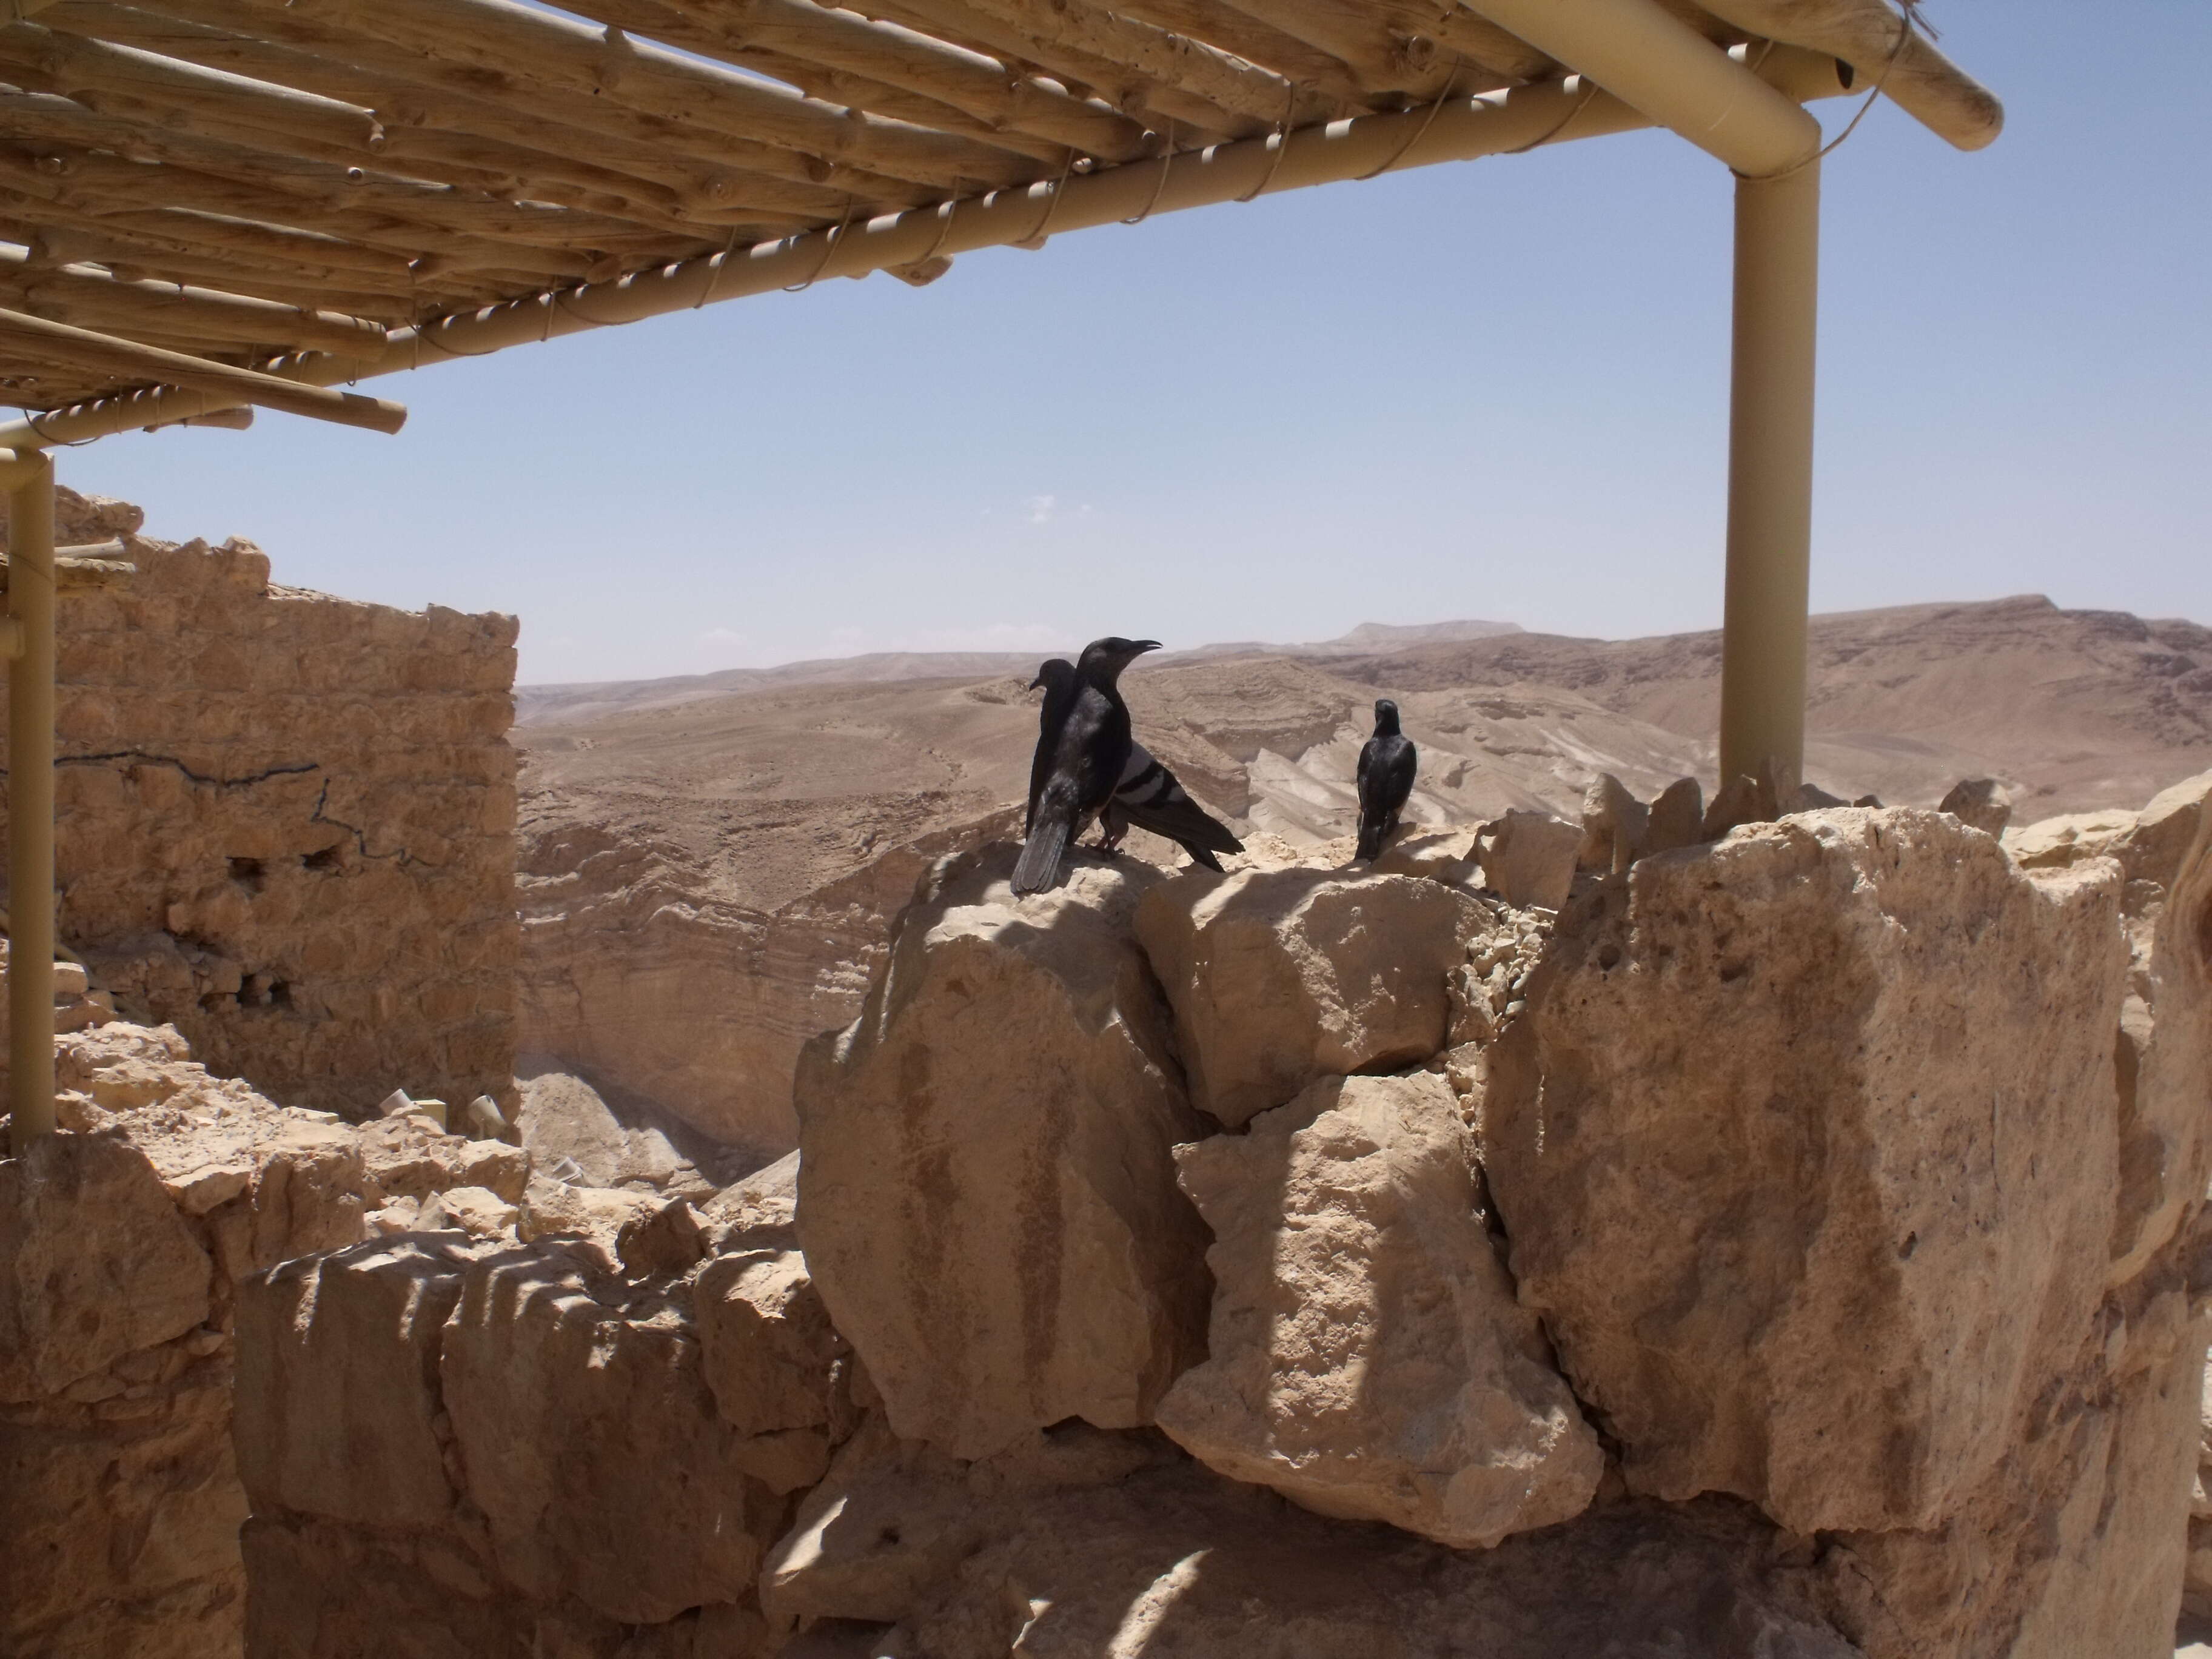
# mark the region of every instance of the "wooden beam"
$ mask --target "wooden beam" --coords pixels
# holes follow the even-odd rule
[[[1832,54],[1851,64],[1864,87],[1875,86],[1924,125],[1960,149],[1975,150],[1991,143],[2003,129],[2003,108],[1997,97],[1953,64],[1883,0],[1706,0],[1706,9],[1755,34]]]
[[[161,382],[297,415],[387,433],[397,433],[406,419],[404,407],[390,401],[298,382],[191,356],[153,349],[117,337],[42,319],[18,312],[0,309],[0,340],[46,361],[54,361],[126,378]]]
[[[1348,65],[1369,94],[1395,93],[1414,100],[1433,99],[1445,86],[1455,67],[1449,54],[1440,54],[1431,36],[1393,29],[1370,0],[1234,0],[1239,8]]]
[[[1145,153],[1144,128],[1126,116],[1006,72],[997,64],[923,34],[880,23],[810,0],[568,0],[564,9],[601,22],[789,82],[815,96],[865,107],[875,113],[964,133],[1059,166],[1070,150],[1109,160],[1127,160]]]
[[[28,302],[17,307],[42,315],[47,304],[58,307],[55,319],[133,335],[142,327],[282,350],[316,350],[381,354],[385,329],[371,321],[325,311],[310,311],[207,289],[123,281],[84,264],[38,265],[28,254],[0,246],[0,289],[15,293]]]
[[[1371,106],[1371,90],[1345,61],[1250,12],[1216,0],[1122,0],[1113,8],[1119,13],[1168,31],[1198,39],[1342,102],[1349,113]]]
[[[459,70],[476,92],[569,125],[592,129],[619,115],[647,124],[652,143],[750,170],[823,185],[872,201],[896,202],[901,184],[940,190],[1012,185],[1038,176],[1034,162],[967,140],[845,112],[656,46],[507,0],[233,0],[239,22],[259,32],[287,15],[332,25],[410,53],[419,76]]]
[[[1529,82],[1556,79],[1567,72],[1554,59],[1460,3],[1460,0],[1375,0],[1376,10],[1393,27],[1411,35],[1426,35],[1462,59],[1513,81]],[[1254,9],[1269,14],[1281,0],[1237,0]]]
[[[757,198],[791,225],[815,222],[840,210],[834,194],[811,189],[796,200],[788,183],[766,179],[749,196],[747,174],[669,153],[663,146],[605,131],[580,131],[501,102],[422,83],[423,64],[412,55],[370,42],[366,53],[336,30],[288,16],[284,21],[291,46],[233,33],[240,17],[234,0],[167,0],[161,13],[95,0],[64,0],[40,14],[52,27],[179,58],[208,68],[301,88],[370,109],[382,126],[381,159],[396,165],[457,161],[470,177],[490,165],[509,179],[517,194],[542,194],[553,181],[556,198],[579,208],[614,197],[625,213],[650,204],[663,225],[670,215],[719,214]],[[364,57],[413,74],[385,74]]]
[[[1276,110],[1273,120],[1227,106],[1187,84],[1160,76],[1084,41],[1081,31],[1041,31],[983,0],[860,0],[864,13],[988,52],[1019,71],[1048,74],[1073,89],[1087,88],[1113,105],[1144,117],[1148,125],[1163,131],[1170,121],[1195,138],[1253,136],[1265,132],[1281,118],[1287,94],[1279,79],[1253,70],[1261,86],[1273,80]],[[1239,104],[1258,101],[1249,86],[1237,96]]]

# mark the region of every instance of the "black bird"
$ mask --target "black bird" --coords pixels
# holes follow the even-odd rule
[[[1217,872],[1223,872],[1216,854],[1242,852],[1242,842],[1186,793],[1173,773],[1140,745],[1134,742],[1113,798],[1103,810],[1103,850],[1115,851],[1131,824],[1180,843],[1196,863]]]
[[[1049,757],[1012,884],[1017,895],[1044,890],[1057,879],[1067,850],[1111,799],[1128,761],[1132,743],[1129,714],[1118,690],[1118,677],[1133,658],[1158,647],[1159,641],[1108,636],[1086,645],[1076,665],[1073,690],[1056,730],[1040,734],[1040,753],[1049,744]]]
[[[1076,668],[1066,659],[1054,658],[1043,661],[1028,690],[1043,689],[1046,694],[1041,708],[1039,738],[1033,757],[1024,824],[1025,838],[1034,823],[1038,797],[1048,775],[1059,731],[1076,690]]]
[[[1398,706],[1389,699],[1378,699],[1375,705],[1376,723],[1373,734],[1363,747],[1357,764],[1357,781],[1361,812],[1356,860],[1372,861],[1380,854],[1384,839],[1397,828],[1400,814],[1411,793],[1417,770],[1417,750],[1411,740],[1401,735]]]

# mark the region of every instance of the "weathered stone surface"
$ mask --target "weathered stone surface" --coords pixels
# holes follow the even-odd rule
[[[441,1131],[436,1124],[416,1113],[404,1113],[365,1125],[358,1133],[365,1192],[373,1201],[380,1204],[399,1195],[422,1199],[452,1187],[483,1187],[510,1203],[520,1203],[529,1178],[530,1158],[523,1149],[495,1140],[472,1140]]]
[[[672,1311],[629,1304],[574,1257],[550,1246],[492,1254],[471,1266],[442,1339],[439,1375],[469,1498],[484,1513],[497,1572],[527,1595],[555,1602],[569,1596],[605,1620],[656,1625],[702,1604],[742,1601],[783,1515],[783,1504],[754,1474],[763,1453],[720,1417],[701,1368],[699,1346]]]
[[[1960,781],[1944,797],[1936,809],[1959,817],[1961,822],[1992,836],[2002,836],[2010,818],[2013,806],[2012,793],[1998,781],[1986,777]]]
[[[702,1212],[721,1249],[795,1247],[799,1154],[794,1152],[726,1187],[706,1204]]]
[[[102,1370],[125,1354],[179,1337],[204,1322],[210,1309],[211,1261],[191,1227],[179,1217],[146,1156],[118,1133],[45,1136],[21,1158],[0,1160],[0,1401],[33,1401]]]
[[[1602,1451],[1557,1370],[1535,1316],[1521,1308],[1484,1224],[1475,1188],[1472,1141],[1451,1088],[1440,1076],[1327,1079],[1251,1122],[1246,1135],[1215,1137],[1178,1150],[1181,1179],[1216,1237],[1206,1256],[1217,1285],[1206,1359],[1181,1376],[1158,1408],[1159,1427],[1213,1469],[1233,1479],[1265,1485],[1322,1514],[1385,1522],[1456,1547],[1489,1547],[1508,1534],[1566,1521],[1587,1508],[1602,1473]]]
[[[601,1188],[558,1181],[534,1174],[527,1185],[516,1224],[518,1237],[525,1243],[565,1237],[589,1241],[601,1251],[611,1270],[617,1260],[615,1251],[623,1228],[653,1212],[663,1200],[649,1191]]]
[[[2112,1045],[2122,985],[2118,872],[2100,865],[2040,880],[2016,871],[1993,842],[1937,813],[1843,810],[1737,831],[1724,844],[1643,860],[1627,886],[1566,929],[1531,990],[1529,1017],[1509,1032],[1484,1109],[1483,1161],[1505,1224],[1522,1302],[1543,1313],[1576,1389],[1620,1443],[1630,1488],[1670,1498],[1719,1490],[1749,1498],[1791,1529],[1924,1528],[1944,1520],[2005,1452],[2013,1405],[2039,1382],[2026,1310],[2048,1310],[2060,1330],[2084,1329],[2101,1295],[2116,1179]]]
[[[285,1263],[240,1288],[236,1419],[240,1474],[257,1512],[284,1510],[374,1527],[435,1527],[443,1524],[457,1495],[446,1467],[438,1376],[442,1327],[458,1301],[469,1255],[450,1241],[416,1236]]]
[[[833,1396],[851,1349],[833,1327],[799,1251],[763,1249],[718,1256],[702,1271],[695,1288],[695,1315],[707,1381],[723,1418],[746,1436],[803,1429],[828,1429],[838,1407]]]
[[[1581,815],[1582,836],[1577,853],[1577,866],[1605,873],[1624,872],[1644,850],[1650,833],[1650,809],[1639,800],[1613,775],[1602,772],[1586,787]]]
[[[4,1516],[9,1547],[0,1554],[0,1651],[13,1656],[202,1659],[234,1650],[244,1584],[234,1537],[246,1508],[231,1460],[228,1377],[222,1362],[155,1349],[167,1363],[133,1367],[147,1382],[101,1378],[113,1390],[100,1400],[74,1404],[58,1401],[0,1409],[0,1516]]]
[[[1474,835],[1468,828],[1399,834],[1387,845],[1369,867],[1370,873],[1423,877],[1455,885],[1477,885],[1481,870],[1474,854]]]
[[[1161,879],[1142,866],[1079,864],[1064,886],[1018,903],[1008,884],[1015,852],[1003,846],[947,861],[935,869],[901,920],[858,1023],[806,1050],[795,1096],[802,1130],[797,1231],[822,1297],[866,1363],[897,1430],[965,1455],[982,1455],[1034,1427],[1075,1415],[1107,1427],[1145,1423],[1161,1391],[1200,1349],[1206,1297],[1202,1226],[1175,1185],[1170,1147],[1204,1132],[1183,1096],[1164,1008],[1130,930],[1139,896]]]
[[[659,1201],[652,1209],[625,1222],[617,1235],[616,1251],[626,1272],[635,1276],[685,1273],[708,1253],[708,1243],[697,1212],[681,1197]]]
[[[585,1079],[548,1068],[543,1056],[528,1056],[518,1080],[520,1143],[530,1152],[537,1168],[551,1169],[568,1158],[581,1180],[599,1187],[643,1185],[703,1201],[716,1188],[685,1149],[716,1166],[716,1153],[728,1154],[674,1118],[616,1093],[622,1109]]]
[[[1516,908],[1559,908],[1565,901],[1571,884],[1583,833],[1578,826],[1544,813],[1515,810],[1486,828],[1480,840],[1484,884]]]
[[[1340,1659],[1480,1653],[1482,1659],[1851,1659],[1858,1651],[1825,1626],[1815,1576],[1794,1565],[1771,1529],[1734,1505],[1621,1505],[1480,1552],[1455,1551],[1389,1529],[1325,1519],[1154,1450],[1146,1437],[1079,1432],[968,1467],[872,1435],[851,1442],[763,1572],[763,1609],[779,1633],[802,1618],[842,1620],[840,1633],[873,1643],[829,1652],[969,1657],[1017,1652],[1098,1659]]]
[[[1433,881],[1409,876],[1347,876],[1333,870],[1292,868],[1160,884],[1146,894],[1137,911],[1137,933],[1172,1006],[1193,1103],[1232,1128],[1290,1099],[1318,1077],[1394,1070],[1426,1059],[1443,1046],[1449,1018],[1448,973],[1463,960],[1465,940],[1488,920],[1488,911],[1474,896]]]
[[[127,550],[137,574],[125,586],[72,596],[58,641],[56,815],[59,932],[134,1022],[174,1022],[207,1063],[287,1103],[358,1114],[397,1085],[460,1103],[482,1091],[510,1097],[514,1051],[514,756],[504,739],[513,714],[515,620],[431,607],[416,614],[270,585],[269,557],[248,542],[168,544],[131,532]]]
[[[2197,1451],[2189,1510],[2181,1612],[2184,1623],[2197,1626],[2200,1634],[2212,1634],[2212,1364],[2208,1364],[2203,1371],[2199,1400]]]
[[[381,1536],[303,1516],[255,1516],[245,1528],[244,1547],[252,1582],[246,1641],[247,1659],[766,1659],[766,1630],[750,1606],[710,1603],[645,1628],[607,1619],[571,1600],[542,1602],[517,1595],[465,1540],[453,1534]]]
[[[1694,845],[1702,839],[1703,799],[1701,785],[1695,777],[1683,777],[1668,785],[1650,804],[1645,853],[1653,854]]]
[[[514,1238],[520,1213],[519,1206],[509,1203],[490,1189],[483,1187],[457,1187],[435,1194],[421,1203],[414,1229],[428,1232],[456,1230],[477,1239]]]

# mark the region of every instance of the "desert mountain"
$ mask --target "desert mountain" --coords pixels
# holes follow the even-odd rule
[[[522,879],[525,1042],[618,1097],[665,1109],[711,1135],[766,1151],[788,1146],[790,1066],[803,1039],[849,1018],[889,921],[930,857],[991,836],[1012,834],[1035,731],[1034,658],[923,656],[802,664],[675,680],[523,690]],[[1455,623],[1433,630],[1364,627],[1316,647],[1206,647],[1140,663],[1124,683],[1140,735],[1199,797],[1237,824],[1302,845],[1349,831],[1353,766],[1376,696],[1395,696],[1424,757],[1414,821],[1467,823],[1518,805],[1572,812],[1591,776],[1610,771],[1645,798],[1680,775],[1711,779],[1721,650],[1717,633],[1605,642]],[[2022,819],[2141,800],[2212,763],[2212,629],[2020,599],[1823,616],[1813,624],[1810,777],[1838,795],[1932,805],[1960,777],[1994,775],[2014,787]]]

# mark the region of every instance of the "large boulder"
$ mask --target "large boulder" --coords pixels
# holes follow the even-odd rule
[[[1486,1229],[1475,1187],[1472,1140],[1451,1087],[1438,1075],[1327,1079],[1254,1121],[1244,1136],[1220,1135],[1180,1150],[1181,1178],[1216,1237],[1207,1257],[1217,1285],[1206,1360],[1182,1376],[1158,1407],[1159,1426],[1208,1466],[1230,1478],[1268,1486],[1322,1515],[1382,1521],[1456,1547],[1489,1547],[1508,1534],[1568,1520],[1588,1506],[1602,1474],[1603,1453],[1557,1370],[1535,1316],[1521,1307]]]
[[[971,1457],[992,1451],[1031,1429],[1075,1416],[1108,1428],[1144,1424],[1169,1382],[1201,1352],[1206,1298],[1203,1227],[1175,1183],[1171,1147],[1204,1133],[1183,1092],[1165,1009],[1131,931],[1139,897],[1162,878],[1131,860],[1107,867],[1080,859],[1062,886],[1019,901],[1010,890],[1014,850],[1001,846],[945,861],[932,872],[900,920],[858,1022],[806,1049],[794,1092],[801,1132],[797,1231],[816,1285],[837,1327],[862,1358],[898,1433]]]
[[[1172,1006],[1194,1103],[1232,1128],[1290,1100],[1318,1078],[1395,1070],[1426,1060],[1444,1045],[1450,1016],[1447,975],[1464,961],[1467,939],[1492,922],[1490,908],[1474,896],[1435,880],[1408,875],[1346,875],[1336,871],[1296,867],[1166,882],[1146,894],[1137,913],[1137,932]]]
[[[1578,1394],[1620,1443],[1631,1490],[1682,1500],[1708,1491],[1740,1494],[1795,1531],[1931,1527],[1951,1515],[2008,1447],[2014,1405],[2044,1381],[2033,1336],[2039,1317],[2068,1335],[2085,1329],[2102,1295],[2117,1173],[2112,1048],[2126,960],[2118,925],[2119,872],[2103,862],[2039,877],[2018,871],[1992,839],[1931,811],[1842,810],[1741,828],[1722,843],[1647,858],[1566,926],[1498,1052],[1483,1117],[1483,1164],[1503,1217],[1523,1302],[1542,1313]]]
[[[40,1138],[20,1158],[0,1160],[0,1402],[32,1401],[100,1372],[126,1354],[184,1335],[209,1317],[213,1264],[191,1228],[178,1212],[148,1158],[118,1132],[88,1134],[57,1133]]]

